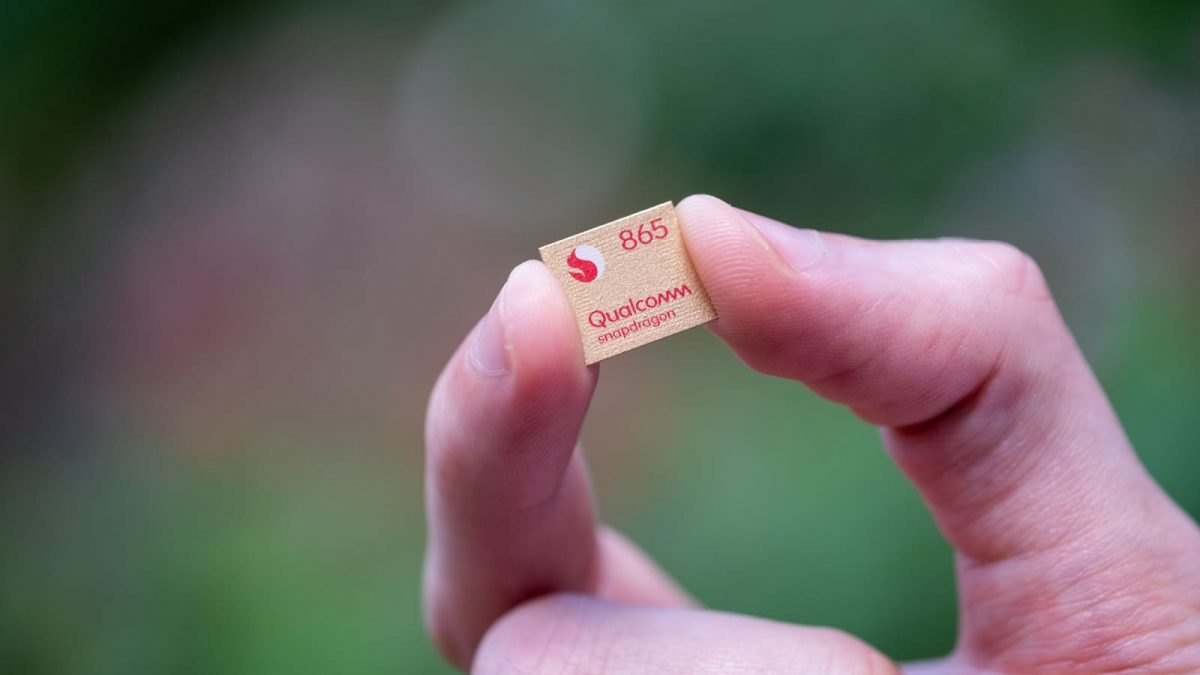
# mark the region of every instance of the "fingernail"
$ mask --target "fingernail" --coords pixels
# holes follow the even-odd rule
[[[477,371],[484,375],[494,377],[505,375],[509,371],[507,342],[503,317],[503,305],[505,293],[508,284],[506,283],[475,330],[469,353],[470,360]]]
[[[761,233],[789,266],[798,271],[807,270],[822,261],[828,252],[826,243],[821,233],[815,230],[795,228],[763,216],[739,209],[751,225]]]

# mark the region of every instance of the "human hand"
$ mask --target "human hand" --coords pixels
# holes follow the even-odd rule
[[[795,379],[881,428],[886,450],[920,491],[956,555],[960,622],[957,649],[943,661],[908,668],[909,672],[1006,672],[1200,671],[1200,531],[1141,467],[1104,395],[1060,317],[1035,264],[1008,245],[958,240],[877,242],[795,229],[733,208],[711,197],[690,197],[677,206],[689,252],[720,318],[709,326],[749,366],[764,373]],[[430,530],[424,580],[426,624],[442,652],[454,664],[484,673],[891,672],[899,668],[869,646],[845,633],[702,610],[635,546],[595,522],[584,465],[576,441],[599,371],[584,366],[574,317],[557,282],[539,262],[517,266],[490,311],[452,357],[432,393],[427,420],[427,506]]]

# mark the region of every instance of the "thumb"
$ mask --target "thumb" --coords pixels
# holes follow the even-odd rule
[[[585,596],[560,594],[527,603],[502,618],[485,636],[471,671],[483,675],[518,673],[561,673],[630,674],[653,673],[725,674],[733,672],[793,672],[843,675],[897,673],[895,665],[862,641],[836,630],[796,626],[736,615],[700,610],[637,607],[609,602]]]

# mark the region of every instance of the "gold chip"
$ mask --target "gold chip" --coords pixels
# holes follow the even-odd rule
[[[540,257],[564,288],[575,313],[583,345],[586,364],[590,364],[707,322],[717,317],[687,253],[676,212],[670,201],[539,248]]]

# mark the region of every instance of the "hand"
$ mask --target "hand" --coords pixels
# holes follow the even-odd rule
[[[957,240],[877,242],[790,228],[708,197],[690,197],[677,207],[689,251],[720,317],[710,328],[749,366],[764,373],[795,379],[880,427],[888,453],[916,485],[956,553],[961,625],[957,648],[946,660],[911,668],[924,671],[1092,672],[1122,670],[1200,671],[1200,531],[1141,467],[1102,391],[1064,325],[1032,260],[1008,245]],[[430,530],[424,582],[426,625],[450,662],[483,673],[893,672],[899,668],[866,644],[842,633],[702,610],[629,541],[595,523],[583,459],[575,444],[599,370],[584,367],[578,335],[565,295],[541,263],[526,262],[515,269],[491,309],[451,359],[432,393],[427,420],[427,504]]]

